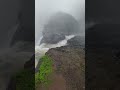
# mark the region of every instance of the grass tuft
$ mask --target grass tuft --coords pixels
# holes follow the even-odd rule
[[[50,77],[53,71],[52,66],[53,63],[51,58],[48,56],[47,55],[43,56],[40,60],[41,60],[41,64],[39,70],[35,75],[35,82],[36,86],[39,84],[46,86],[48,86],[51,82],[51,81]]]

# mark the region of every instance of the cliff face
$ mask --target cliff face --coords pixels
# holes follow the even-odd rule
[[[78,36],[80,35],[76,36],[73,38],[69,40],[68,40],[67,44],[69,44],[67,46],[75,48],[85,48],[85,37],[83,36]]]
[[[49,20],[45,26],[44,25],[43,36],[45,35],[46,37],[46,34],[65,34],[63,35],[77,34],[80,30],[79,24],[77,20],[71,15],[63,12],[58,12],[54,14],[53,13],[53,17],[52,15]]]
[[[85,53],[83,49],[77,48],[69,47],[65,46],[67,47],[62,47],[51,49],[45,54],[49,56],[52,58],[52,59],[54,63],[55,71],[56,74],[57,72],[57,75],[62,75],[66,83],[66,88],[69,90],[84,90],[85,84]]]
[[[80,31],[79,23],[78,22],[72,15],[62,12],[58,12],[54,14],[52,15],[54,16],[51,16],[49,21],[48,21],[44,27],[42,34],[43,32],[43,38],[41,43],[49,43],[53,44],[57,43],[61,40],[64,40],[65,39],[65,35],[71,35],[78,34]]]

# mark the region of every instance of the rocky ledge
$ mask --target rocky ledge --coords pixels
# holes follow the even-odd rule
[[[71,47],[65,46],[62,47],[51,49],[45,54],[51,57],[54,63],[54,67],[56,68],[55,71],[58,75],[62,75],[65,80],[66,84],[66,86],[67,90],[84,90],[85,88],[84,89],[85,85],[85,51],[83,49]]]

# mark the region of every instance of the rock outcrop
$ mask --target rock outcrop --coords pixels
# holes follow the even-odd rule
[[[47,43],[52,43],[52,44],[61,41],[59,40],[63,40],[65,37],[65,35],[69,35],[78,34],[79,31],[80,33],[80,29],[79,24],[75,18],[73,16],[63,12],[60,12],[56,13],[52,16],[51,16],[49,21],[48,22],[44,27],[44,29],[42,33],[43,33],[43,41]]]
[[[52,59],[54,63],[55,68],[56,66],[56,70],[55,72],[61,75],[62,75],[66,82],[66,86],[67,84],[66,88],[69,90],[85,90],[85,53],[83,49],[77,48],[69,47],[65,46],[67,47],[62,47],[51,49],[45,54],[49,56],[52,58]]]
[[[68,43],[68,46],[75,48],[75,47],[78,48],[78,47],[81,48],[85,48],[85,37],[83,36],[75,36],[75,37],[69,40],[68,39],[67,45]]]

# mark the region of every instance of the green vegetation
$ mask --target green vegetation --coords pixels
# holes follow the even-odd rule
[[[50,77],[53,72],[52,65],[53,63],[50,57],[46,55],[44,56],[39,60],[41,60],[41,64],[39,70],[35,75],[35,82],[36,88],[38,84],[44,86],[48,87],[47,86],[51,83],[51,81]]]
[[[35,85],[34,72],[28,69],[25,69],[23,70],[16,75],[18,76],[15,76],[16,86],[16,90],[34,90],[35,89]]]
[[[41,85],[46,87],[49,86],[49,85],[51,82],[52,81],[50,77],[53,72],[52,65],[53,63],[50,57],[45,55],[46,56],[44,56],[39,60],[41,60],[41,64],[39,70],[36,74],[35,73],[34,71],[29,69],[24,69],[20,71],[22,72],[18,72],[17,75],[14,76],[14,80],[16,81],[16,90],[35,90],[35,87],[37,87],[37,85]],[[35,79],[34,76],[34,74],[35,75]]]

